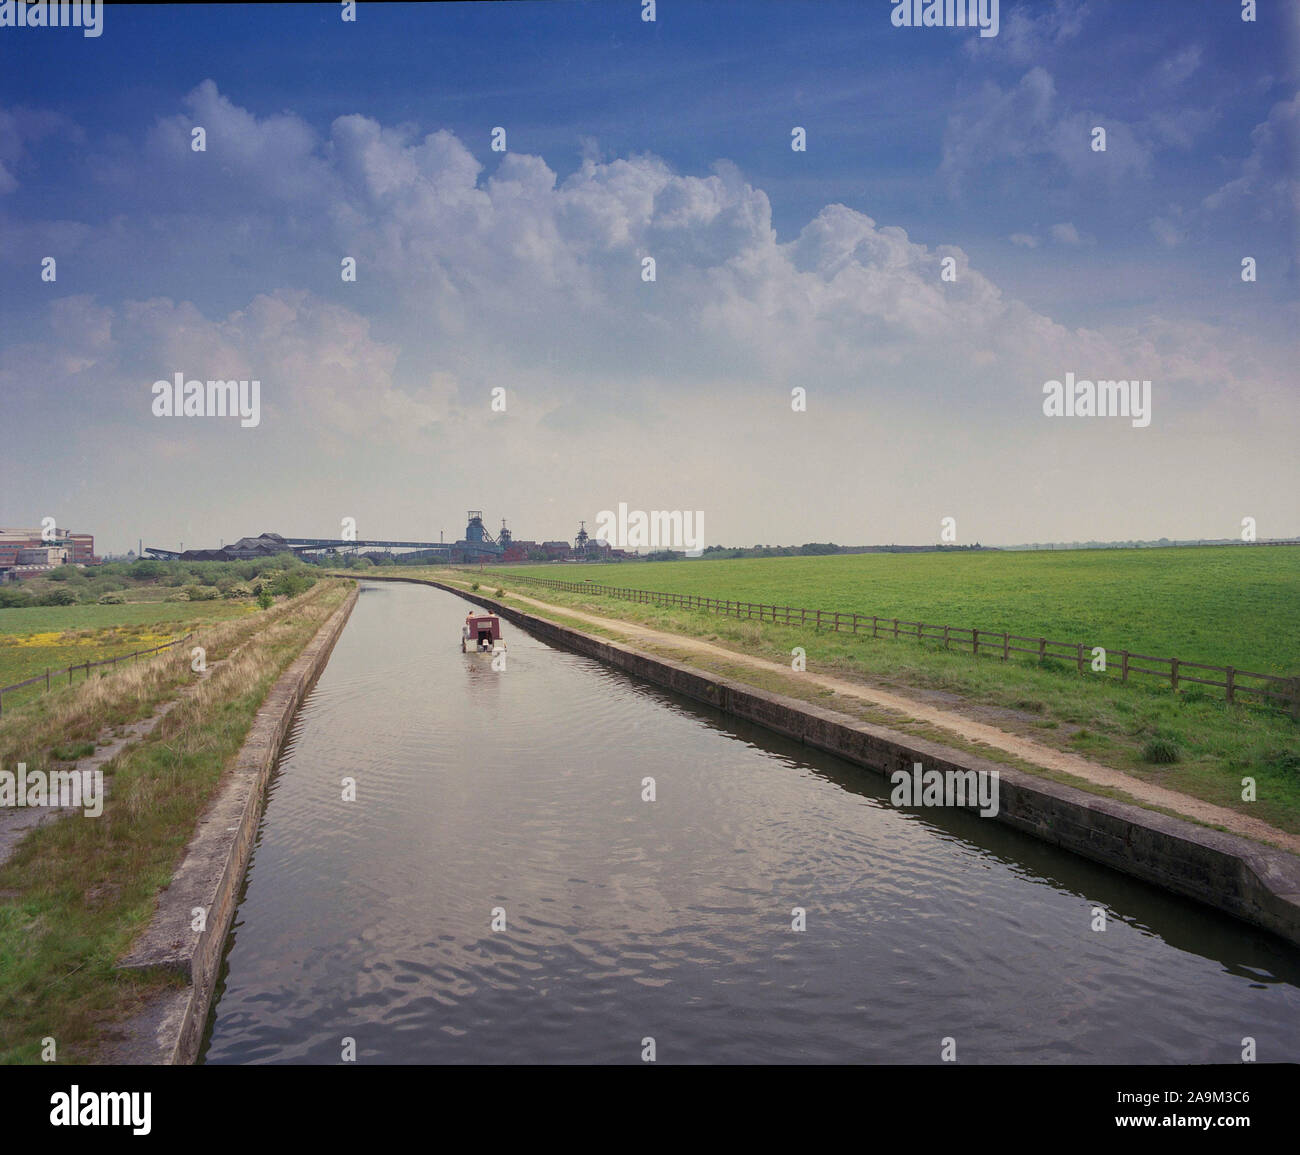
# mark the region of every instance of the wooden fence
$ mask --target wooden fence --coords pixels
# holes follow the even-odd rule
[[[569,592],[589,593],[642,603],[687,608],[776,623],[898,639],[905,638],[942,643],[945,649],[969,650],[973,655],[988,654],[1006,661],[1012,653],[1032,655],[1040,661],[1051,658],[1074,664],[1080,674],[1091,670],[1093,646],[981,629],[912,621],[861,614],[738,601],[600,585],[591,581],[573,582],[511,573],[500,576]],[[1225,689],[1229,703],[1244,693],[1287,705],[1294,716],[1300,717],[1300,677],[1284,677],[1183,660],[1105,649],[1106,674],[1118,669],[1120,681],[1127,682],[1131,675],[1154,676],[1168,681],[1175,692],[1185,682]],[[1224,674],[1223,681],[1207,676],[1214,673]]]
[[[78,669],[84,670],[88,679],[91,667],[114,664],[118,662],[157,652],[186,642],[194,636],[193,631],[182,637],[156,647],[137,651],[105,659],[76,664],[66,668],[52,671],[48,669],[43,674],[9,686],[0,687],[0,716],[3,716],[3,697],[5,693],[43,682],[47,691],[51,688],[51,679],[68,674],[68,685],[72,684],[74,671]]]

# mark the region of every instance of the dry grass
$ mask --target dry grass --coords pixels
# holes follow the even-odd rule
[[[257,616],[222,622],[201,631],[186,644],[150,657],[103,668],[84,681],[55,688],[6,711],[0,721],[0,769],[22,760],[32,769],[45,767],[52,749],[100,740],[107,732],[150,717],[161,704],[172,699],[197,679],[190,666],[193,646],[202,646],[209,666],[227,657],[251,638],[296,611],[315,591],[310,591],[295,601],[283,600]]]
[[[114,970],[115,963],[151,918],[158,894],[168,883],[199,816],[240,747],[270,687],[343,600],[351,583],[323,582],[298,598],[252,620],[258,628],[243,635],[234,621],[210,641],[209,658],[222,651],[230,656],[167,714],[151,734],[122,752],[105,768],[109,783],[104,811],[98,820],[71,816],[31,831],[0,874],[0,1062],[38,1062],[42,1038],[56,1038],[59,1061],[88,1061],[114,1023],[133,1012],[147,993],[174,980]],[[188,666],[171,657],[152,670],[140,668],[50,703],[50,714],[65,725],[93,727],[114,711],[139,713],[152,698],[193,679]],[[5,740],[26,740],[46,749],[69,736],[40,730],[33,718],[17,718]]]

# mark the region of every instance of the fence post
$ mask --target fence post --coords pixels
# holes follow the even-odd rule
[[[923,640],[924,636],[923,634],[924,624],[918,621],[917,626],[917,634],[918,640]]]
[[[944,626],[944,642],[945,650],[949,650],[950,638],[950,626],[946,624]]]
[[[1178,666],[1179,660],[1176,658],[1170,658],[1171,668],[1170,672],[1172,689],[1176,692],[1178,687]]]
[[[1226,693],[1227,701],[1231,703],[1234,699],[1235,685],[1235,669],[1229,666],[1226,670],[1227,679],[1226,682]]]
[[[873,615],[873,638],[878,638],[878,623],[879,621],[878,617]]]
[[[1004,630],[1004,640],[1002,661],[1008,660],[1009,654],[1009,633]]]
[[[48,667],[46,670],[46,688],[48,693],[50,687],[50,671]]]
[[[978,647],[979,629],[973,629],[972,631],[973,639],[973,654],[978,655]]]
[[[1045,649],[1046,639],[1041,637],[1039,638],[1039,662],[1042,663],[1045,658]]]
[[[820,630],[821,620],[821,611],[817,609],[816,613],[816,617],[815,630]]]
[[[899,635],[899,619],[893,619],[894,627],[894,636],[896,640]]]

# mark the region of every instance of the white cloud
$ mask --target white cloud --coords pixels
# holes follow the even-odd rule
[[[1089,5],[1072,0],[1054,0],[1049,10],[1041,4],[1005,6],[1002,11],[1001,28],[997,38],[969,39],[964,49],[973,56],[997,54],[1019,64],[1040,61],[1053,50],[1067,43],[1078,35],[1089,12]]]
[[[1193,44],[1184,47],[1161,61],[1156,71],[1161,82],[1171,88],[1179,85],[1189,78],[1200,66],[1202,51],[1201,46]]]
[[[384,125],[360,115],[334,121],[325,140],[291,114],[259,119],[202,84],[189,99],[194,114],[209,122],[209,150],[196,161],[188,152],[188,117],[165,120],[151,133],[144,160],[118,154],[114,179],[156,181],[158,204],[179,206],[146,219],[97,229],[93,241],[168,253],[188,244],[215,261],[245,231],[275,240],[265,254],[249,249],[261,286],[218,308],[197,280],[193,293],[106,301],[67,297],[51,313],[53,328],[0,359],[0,394],[23,415],[50,414],[55,400],[82,406],[81,419],[156,440],[163,428],[149,415],[150,384],[177,371],[196,377],[259,377],[263,384],[262,438],[239,438],[248,469],[303,474],[302,453],[360,454],[367,478],[399,472],[412,488],[427,483],[428,470],[454,464],[476,487],[565,484],[576,494],[592,475],[612,484],[642,468],[635,447],[666,446],[651,456],[673,475],[739,503],[731,480],[746,475],[747,428],[771,411],[784,418],[793,384],[810,388],[810,404],[835,413],[840,448],[886,419],[908,432],[899,443],[921,454],[934,437],[1018,437],[1017,445],[1041,451],[1063,435],[1041,417],[1041,382],[1072,370],[1080,376],[1151,378],[1158,430],[1247,425],[1266,406],[1274,429],[1296,404],[1277,388],[1286,364],[1252,334],[1155,317],[1124,327],[1074,328],[1009,297],[957,245],[918,243],[898,228],[840,204],[825,205],[789,242],[778,242],[769,202],[735,165],[718,162],[708,174],[678,174],[663,159],[647,154],[602,160],[589,146],[579,168],[561,181],[541,157],[509,152],[486,176],[484,166],[455,134]],[[970,115],[971,136],[954,138],[957,161],[976,163],[983,150],[1058,157],[1066,122],[1054,112],[1052,78],[1035,69],[1010,93],[992,92]],[[196,171],[209,172],[212,187],[194,196],[221,202],[209,211],[184,207]],[[1047,231],[1056,244],[1088,243],[1072,222],[1060,222]],[[492,418],[487,407],[491,385],[505,385],[510,417]],[[484,443],[505,464],[489,478],[474,467]],[[341,255],[360,263],[356,285],[344,285],[338,275]],[[764,445],[780,458],[780,430],[795,435],[774,416]],[[1131,443],[1117,441],[1112,466],[1133,462]],[[642,282],[640,258],[653,255],[657,281]],[[688,493],[661,507],[700,508]],[[1033,249],[1037,236],[1016,233],[1010,243]],[[841,535],[851,540],[873,540],[870,527]],[[953,258],[955,283],[941,277],[944,258]],[[884,465],[871,476],[888,489]]]
[[[17,173],[30,158],[30,145],[48,136],[62,134],[77,142],[84,138],[80,128],[62,114],[47,110],[36,110],[19,106],[8,109],[0,108],[0,195],[11,193],[19,187]]]
[[[1090,184],[1117,187],[1127,180],[1147,178],[1153,153],[1147,130],[1111,115],[1089,110],[1060,110],[1053,77],[1043,68],[1035,65],[1011,88],[1004,91],[992,82],[958,104],[962,111],[950,115],[945,128],[940,172],[952,195],[958,195],[971,179],[988,169],[1014,162],[1017,178],[1023,184],[1028,180],[1026,169],[1031,162],[1047,166],[1046,173],[1064,170],[1072,182],[1085,188]],[[1107,135],[1105,154],[1092,151],[1092,132],[1096,126],[1105,127]]]
[[[1251,131],[1251,151],[1242,163],[1239,176],[1223,185],[1203,201],[1203,208],[1212,211],[1246,212],[1266,219],[1296,220],[1300,215],[1300,171],[1297,167],[1297,159],[1300,155],[1300,93],[1288,100],[1276,103],[1265,120]]]

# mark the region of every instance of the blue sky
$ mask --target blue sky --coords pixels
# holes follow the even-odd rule
[[[342,516],[357,516],[365,536],[418,536],[480,505],[534,539],[566,535],[603,507],[704,508],[709,541],[933,541],[940,516],[958,516],[964,541],[1231,535],[1246,514],[1270,534],[1294,534],[1297,297],[1296,134],[1297,4],[1260,0],[1258,22],[1243,23],[1233,2],[1001,3],[998,37],[961,29],[894,29],[880,3],[661,3],[651,25],[635,3],[360,5],[353,25],[332,5],[107,8],[98,40],[72,30],[0,29],[0,413],[12,451],[0,465],[0,521],[33,525],[49,510],[118,549],[142,535],[193,543],[267,529],[327,535]],[[147,409],[149,383],[173,373],[222,378],[240,367],[262,378],[268,417],[255,431],[155,419]],[[1038,387],[1062,374],[1152,378],[1153,426],[1045,419]],[[70,473],[54,484],[39,469],[50,437],[76,449]],[[139,503],[141,463],[182,502]],[[207,154],[185,148],[190,125],[207,122]],[[492,384],[512,392],[506,415],[486,409]],[[956,255],[958,283],[937,285],[944,254]],[[809,388],[808,413],[789,413],[791,386]],[[660,261],[653,287],[635,276],[644,254]],[[58,254],[57,283],[39,281],[40,258]],[[360,261],[355,285],[337,275],[343,253]],[[1241,256],[1258,258],[1259,282],[1241,283]],[[1088,148],[1091,126],[1108,128],[1106,154]],[[790,150],[791,127],[807,128],[807,152]],[[496,125],[508,131],[505,155],[488,147]],[[886,429],[895,468],[873,453]],[[1198,469],[1213,445],[1221,476]]]

